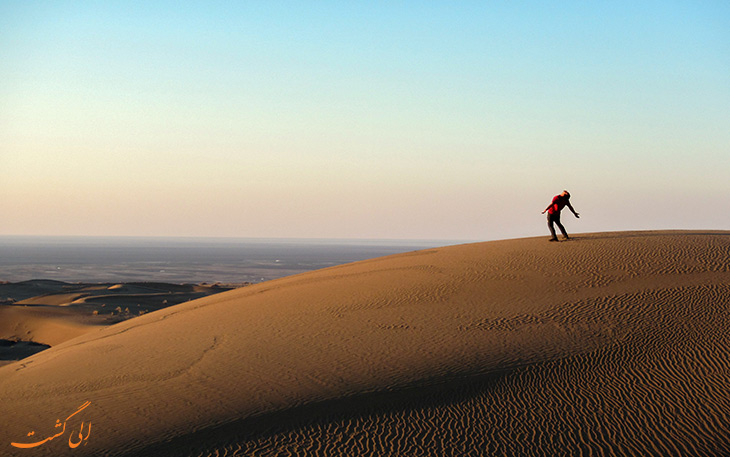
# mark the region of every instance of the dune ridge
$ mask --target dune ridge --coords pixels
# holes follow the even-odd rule
[[[73,455],[722,455],[730,451],[730,340],[730,232],[639,232],[588,234],[568,243],[547,243],[544,238],[498,241],[420,251],[354,263],[289,277],[177,305],[75,338],[22,361],[0,368],[0,389],[10,399],[0,406],[8,441],[89,400],[88,416],[95,428],[85,446],[73,450]],[[34,455],[72,455],[60,440],[37,447]],[[9,455],[25,455],[8,446]]]

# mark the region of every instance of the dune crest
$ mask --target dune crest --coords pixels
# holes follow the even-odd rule
[[[33,455],[265,455],[288,452],[299,455],[509,455],[671,454],[722,455],[730,451],[730,239],[730,232],[639,232],[589,234],[567,243],[547,243],[545,237],[472,244],[407,253],[310,272],[215,295],[167,308],[70,340],[30,358],[0,368],[0,390],[9,399],[1,404],[3,455],[29,455],[7,444],[48,423],[90,401],[82,415],[94,425],[87,442],[72,450],[60,438],[36,447]]]

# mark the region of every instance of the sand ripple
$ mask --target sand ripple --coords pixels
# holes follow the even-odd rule
[[[358,414],[324,414],[293,428],[200,455],[424,455],[617,455],[725,455],[730,447],[730,345],[727,338],[730,284],[651,291],[608,299],[600,303],[581,303],[546,318],[566,322],[580,319],[582,314],[597,316],[610,310],[625,320],[620,327],[631,328],[611,344],[577,356],[531,365],[451,389],[446,385],[406,402],[397,399],[363,398]],[[493,329],[503,330],[538,319],[521,316],[511,322],[499,321]]]

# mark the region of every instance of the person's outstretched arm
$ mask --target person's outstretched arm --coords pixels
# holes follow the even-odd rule
[[[570,203],[569,201],[566,206],[568,207],[575,216],[577,218],[579,218],[579,213],[576,212]]]

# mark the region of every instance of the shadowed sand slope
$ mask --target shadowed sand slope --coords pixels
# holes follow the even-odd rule
[[[585,235],[572,242],[547,243],[545,238],[499,241],[420,251],[350,264],[276,280],[181,304],[86,334],[21,361],[0,368],[2,455],[455,455],[728,455],[730,446],[730,232],[641,232]],[[12,447],[10,443],[35,443],[59,435],[29,450]]]

